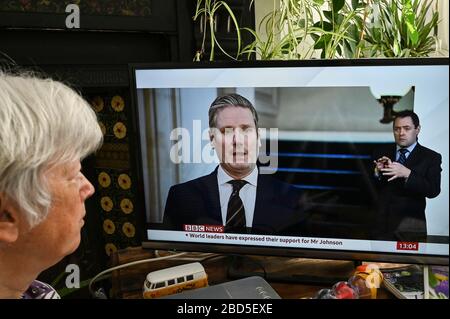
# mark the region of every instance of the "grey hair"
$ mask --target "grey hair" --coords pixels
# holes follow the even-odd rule
[[[44,174],[47,169],[55,165],[82,159],[100,147],[103,137],[94,112],[88,103],[78,94],[66,85],[48,78],[42,78],[29,74],[5,74],[0,72],[0,192],[10,198],[20,207],[21,211],[31,227],[35,226],[47,217],[52,200]]]
[[[240,107],[249,109],[251,111],[256,128],[258,128],[258,116],[256,111],[254,107],[250,101],[244,97],[238,94],[235,93],[217,97],[212,103],[209,109],[209,128],[215,128],[217,124],[217,116],[219,111],[227,107]]]

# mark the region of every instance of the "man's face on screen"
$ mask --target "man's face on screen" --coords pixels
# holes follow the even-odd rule
[[[253,119],[252,113],[249,109],[240,107],[230,106],[223,109],[218,112],[216,120],[216,128],[212,128],[210,132],[212,142],[223,168],[231,174],[242,175],[250,173],[256,165],[260,144],[259,135]]]
[[[411,117],[407,117],[401,118],[399,117],[394,120],[393,128],[395,141],[398,146],[403,147],[408,147],[415,143],[418,135],[420,131],[420,126],[415,127]]]

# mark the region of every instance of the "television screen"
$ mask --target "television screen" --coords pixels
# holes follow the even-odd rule
[[[448,58],[428,58],[424,59],[386,59],[332,60],[130,65],[135,87],[136,124],[139,131],[140,177],[146,224],[143,247],[181,250],[292,256],[317,258],[448,264],[449,208],[449,95],[449,71]]]

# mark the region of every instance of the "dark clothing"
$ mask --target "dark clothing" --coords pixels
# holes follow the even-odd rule
[[[216,170],[210,174],[184,183],[172,186],[169,192],[164,213],[163,228],[173,230],[183,230],[183,224],[212,225],[223,225]],[[252,228],[247,232],[255,234],[270,234],[297,235],[301,234],[304,217],[299,203],[300,195],[297,189],[288,184],[277,180],[269,175],[259,174],[256,192],[256,200]]]
[[[240,190],[247,182],[242,180],[232,180],[227,183],[232,184],[233,190],[228,202],[226,220],[224,232],[245,233],[247,232],[246,225],[246,221],[245,210],[244,205],[241,199],[239,194]]]
[[[440,191],[441,177],[441,155],[436,152],[417,144],[406,160],[404,165],[412,171],[407,181],[403,178],[398,178],[389,182],[386,180],[391,177],[381,176],[377,179],[379,191],[378,206],[375,219],[374,235],[376,239],[398,240],[411,241],[421,241],[426,238],[427,233],[425,212],[426,202],[425,198],[433,198],[439,195]],[[395,162],[396,148],[395,144],[392,146],[380,149],[375,152],[373,156],[375,160],[385,155]]]

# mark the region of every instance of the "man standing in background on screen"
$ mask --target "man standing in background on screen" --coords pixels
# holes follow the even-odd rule
[[[256,164],[261,143],[258,128],[258,115],[251,102],[239,94],[230,94],[216,98],[209,108],[210,141],[221,163],[211,174],[180,184],[171,187],[166,203],[163,224],[165,229],[184,230],[184,225],[219,225],[224,227],[224,232],[231,233],[286,234],[300,234],[304,217],[299,204],[299,194],[295,188],[268,175],[261,174]]]
[[[407,110],[397,113],[393,126],[395,145],[377,150],[374,155],[375,166],[374,171],[379,189],[378,211],[376,217],[375,238],[405,241],[421,241],[426,240],[427,233],[425,212],[426,198],[433,198],[439,195],[441,178],[441,155],[438,153],[423,146],[418,143],[418,135],[421,129],[418,116],[412,111]]]

